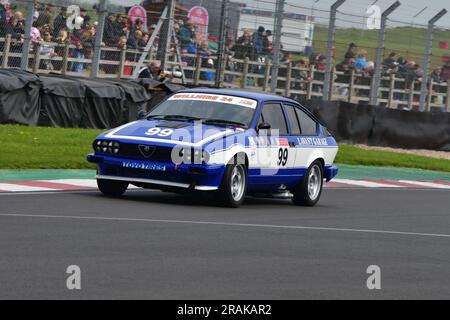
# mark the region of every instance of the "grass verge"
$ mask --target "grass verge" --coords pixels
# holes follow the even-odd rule
[[[75,129],[36,127],[30,127],[15,125],[0,125],[0,169],[91,169],[95,167],[86,161],[86,155],[92,151],[91,142],[104,130]],[[366,150],[351,145],[341,144],[336,163],[355,165],[404,167],[450,172],[450,160],[436,159],[408,154],[404,154],[386,151]]]
[[[32,127],[13,125],[0,125],[0,169],[86,169],[95,167],[86,161],[86,155],[92,151],[92,142],[96,136],[102,132],[102,130]]]
[[[366,150],[352,145],[344,144],[340,144],[339,151],[335,162],[352,165],[378,166],[411,168],[431,170],[437,171],[450,172],[450,160],[442,159],[438,159],[410,154],[375,150]]]

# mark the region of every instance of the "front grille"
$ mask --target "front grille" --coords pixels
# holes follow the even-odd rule
[[[146,150],[146,145],[125,143],[120,143],[120,149],[117,155],[120,156],[142,160],[161,161],[171,161],[172,147],[152,146],[147,146],[150,150]]]

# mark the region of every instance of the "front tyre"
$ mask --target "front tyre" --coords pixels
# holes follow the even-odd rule
[[[295,205],[304,206],[314,206],[319,200],[322,192],[323,184],[323,167],[320,161],[314,161],[308,169],[300,184],[293,190],[293,196],[292,200]]]
[[[97,179],[97,184],[100,191],[105,195],[111,197],[119,197],[123,195],[127,189],[128,188],[128,184],[127,182],[112,180],[101,179]]]
[[[236,208],[240,206],[244,201],[246,195],[247,187],[247,169],[245,164],[239,163],[231,163],[226,166],[224,175],[221,186],[218,191],[219,199],[222,205],[228,207],[232,207]]]

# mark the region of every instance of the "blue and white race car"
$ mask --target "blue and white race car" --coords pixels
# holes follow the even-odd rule
[[[110,196],[121,196],[131,184],[139,187],[178,192],[183,191],[213,192],[224,206],[237,207],[242,204],[246,195],[264,195],[269,196],[290,193],[295,205],[314,206],[320,198],[324,180],[329,181],[337,174],[337,167],[332,165],[339,148],[336,141],[324,126],[307,110],[296,101],[278,96],[240,91],[208,89],[179,91],[157,106],[141,120],[135,121],[106,132],[97,137],[93,144],[95,153],[87,155],[88,161],[97,165],[97,182],[101,193]]]

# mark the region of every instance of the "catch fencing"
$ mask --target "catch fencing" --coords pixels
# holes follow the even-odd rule
[[[439,8],[421,8],[389,0],[379,1],[340,0],[330,5],[320,1],[256,0],[241,1],[245,6],[226,0],[186,0],[144,1],[142,5],[134,8],[105,0],[85,2],[64,0],[35,2],[31,0],[0,0],[0,41],[0,67],[5,68],[19,68],[36,73],[55,73],[69,76],[134,79],[151,61],[161,60],[163,70],[183,71],[183,77],[172,81],[192,85],[249,89],[280,94],[300,100],[336,100],[415,111],[450,111],[450,62],[448,16]],[[263,29],[259,38],[257,31]]]

